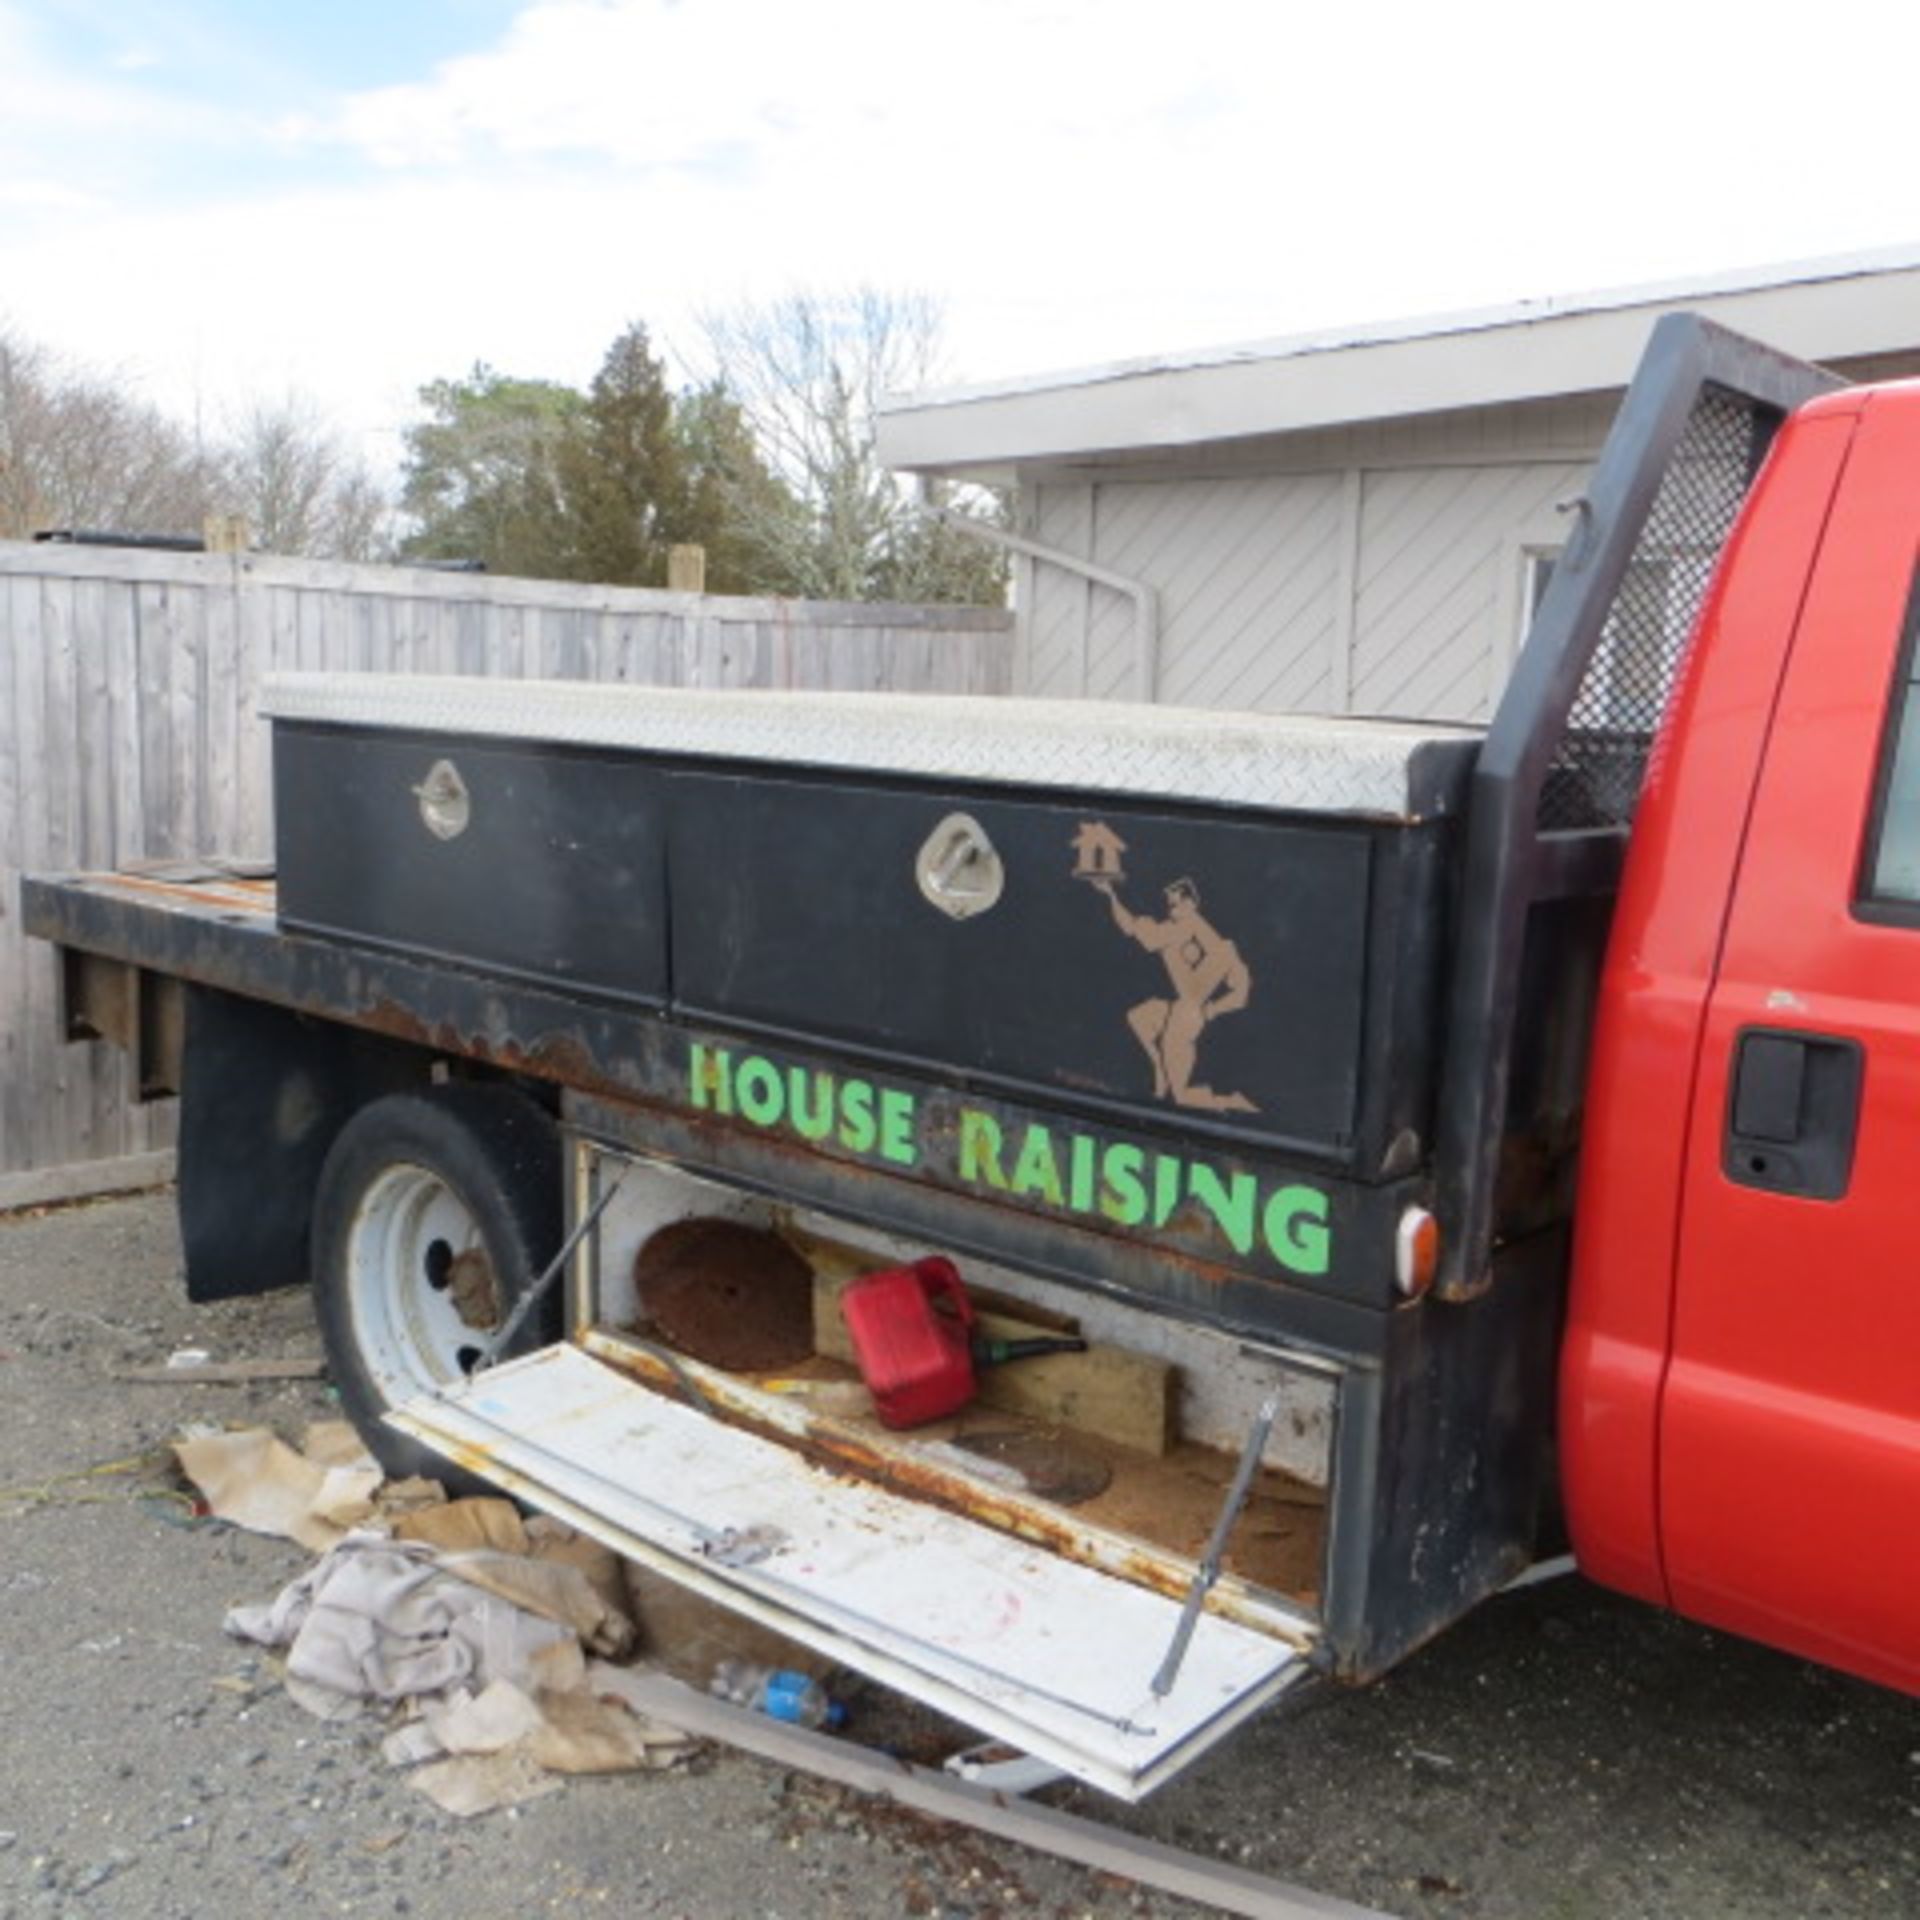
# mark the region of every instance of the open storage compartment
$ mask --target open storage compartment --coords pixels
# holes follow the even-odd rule
[[[619,1188],[575,1259],[571,1342],[479,1375],[451,1394],[409,1405],[395,1423],[463,1465],[598,1535],[621,1553],[996,1737],[1128,1799],[1148,1792],[1305,1674],[1316,1638],[1337,1373],[1112,1300],[965,1258],[960,1269],[991,1329],[1070,1329],[1085,1337],[1089,1351],[1022,1361],[982,1376],[982,1395],[956,1415],[902,1432],[883,1427],[837,1333],[839,1289],[852,1277],[938,1251],[580,1140],[575,1149],[577,1212],[618,1176]],[[709,1273],[704,1295],[716,1345],[651,1320],[634,1276],[643,1249],[685,1221],[721,1220],[797,1255],[811,1295],[807,1349],[770,1366],[719,1366],[691,1349],[746,1351],[752,1276]],[[1271,1397],[1275,1413],[1211,1589],[1192,1601],[1243,1452]],[[1195,1620],[1184,1654],[1164,1678],[1187,1611]]]

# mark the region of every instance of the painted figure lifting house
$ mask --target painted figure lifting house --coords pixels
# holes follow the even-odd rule
[[[1222,1111],[1254,1111],[1252,1103],[1243,1094],[1218,1092],[1194,1081],[1202,1030],[1218,1017],[1244,1009],[1251,995],[1251,975],[1237,947],[1203,917],[1197,885],[1183,876],[1165,887],[1165,918],[1132,914],[1122,903],[1114,879],[1102,877],[1095,883],[1108,899],[1118,930],[1164,963],[1172,998],[1148,998],[1129,1010],[1128,1022],[1154,1067],[1154,1095],[1180,1106]]]

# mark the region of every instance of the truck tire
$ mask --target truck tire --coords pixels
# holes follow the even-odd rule
[[[549,1262],[562,1240],[561,1153],[552,1119],[525,1097],[505,1087],[455,1085],[379,1098],[357,1112],[336,1137],[319,1174],[312,1217],[311,1266],[317,1318],[341,1409],[391,1476],[422,1474],[470,1490],[474,1483],[425,1448],[384,1425],[380,1416],[391,1407],[464,1378],[523,1293]],[[515,1336],[510,1354],[531,1350],[558,1338],[563,1310],[558,1283]]]

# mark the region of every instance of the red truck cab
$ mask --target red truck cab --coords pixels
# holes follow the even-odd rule
[[[1833,394],[1801,409],[1779,435],[1722,560],[1656,747],[1634,825],[1601,990],[1587,1109],[1559,1419],[1565,1492],[1578,1563],[1593,1578],[1709,1622],[1909,1691],[1920,1687],[1920,1304],[1905,1235],[1920,1218],[1920,709],[1915,693],[1920,527],[1920,383]]]

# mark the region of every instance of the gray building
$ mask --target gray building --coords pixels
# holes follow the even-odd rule
[[[1655,318],[1688,309],[1856,379],[1920,375],[1919,249],[1295,338],[907,397],[889,404],[880,421],[881,458],[903,473],[1018,484],[1015,691],[1039,697],[1145,698],[1204,707],[1472,719],[1489,713],[1565,530],[1564,506],[1578,495]]]

